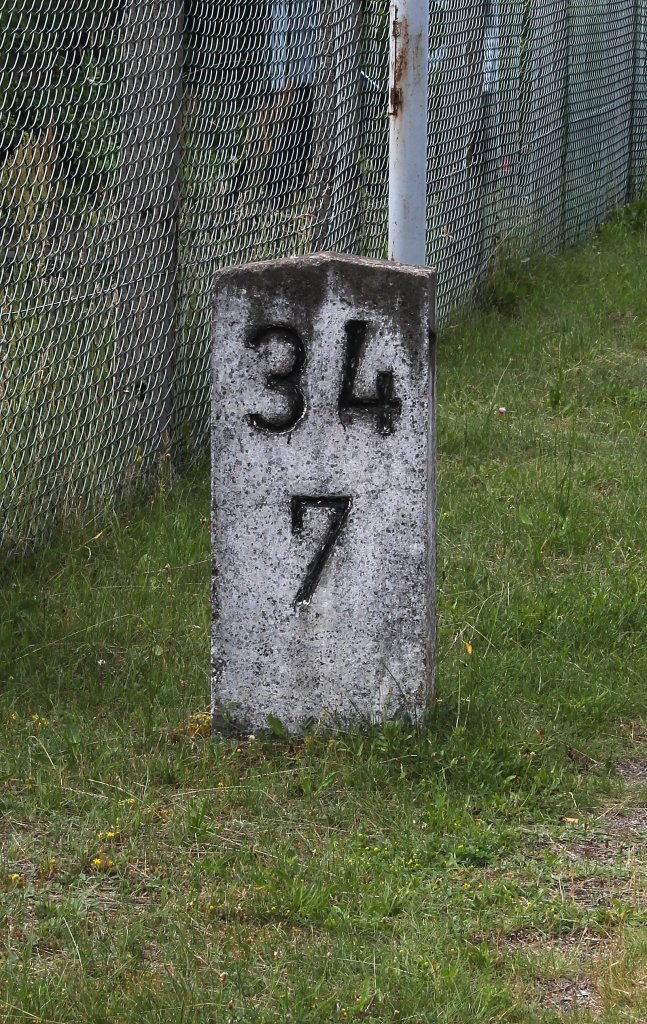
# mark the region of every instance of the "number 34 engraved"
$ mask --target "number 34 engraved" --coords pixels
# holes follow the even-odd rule
[[[269,417],[257,412],[247,413],[247,421],[258,430],[272,434],[283,434],[292,431],[306,416],[306,404],[300,381],[306,362],[306,350],[302,339],[293,328],[281,325],[269,325],[258,329],[247,342],[247,346],[260,354],[277,344],[283,349],[286,361],[282,369],[268,372],[265,381],[266,388],[281,395],[287,407],[285,412]],[[367,339],[367,322],[359,320],[348,320],[345,325],[345,352],[341,384],[337,404],[340,420],[345,426],[352,421],[354,416],[373,417],[378,434],[389,435],[394,432],[396,419],[401,415],[401,402],[394,391],[393,372],[388,370],[378,372],[374,395],[356,394],[357,378]]]
[[[265,387],[283,397],[283,412],[268,416],[255,411],[246,415],[247,422],[259,431],[277,435],[288,433],[296,428],[306,416],[306,402],[301,382],[306,360],[305,344],[295,329],[284,325],[266,325],[257,330],[246,343],[248,347],[261,355],[275,355],[277,345],[283,365],[280,369],[270,370],[265,376]],[[341,383],[337,403],[338,416],[344,426],[352,422],[354,416],[372,418],[378,433],[385,436],[394,433],[396,419],[401,415],[401,402],[394,390],[393,372],[389,370],[377,372],[374,395],[357,394],[357,379],[367,340],[368,324],[360,320],[348,320],[345,325],[345,349]],[[324,569],[345,526],[352,506],[352,498],[347,495],[322,496],[294,495],[291,499],[291,514],[292,532],[297,538],[303,534],[305,511],[324,509],[328,515],[328,524],[319,546],[307,567],[305,577],[292,602],[294,608],[308,606],[319,583]]]

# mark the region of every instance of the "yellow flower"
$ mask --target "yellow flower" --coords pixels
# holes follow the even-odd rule
[[[98,871],[110,871],[114,866],[114,862],[105,853],[100,853],[99,855],[92,859],[91,864],[94,869]]]
[[[190,737],[203,736],[208,737],[211,732],[211,716],[209,712],[198,712],[189,716],[186,729]]]
[[[473,648],[470,642],[465,642],[465,648],[468,655],[471,656],[473,653]]]

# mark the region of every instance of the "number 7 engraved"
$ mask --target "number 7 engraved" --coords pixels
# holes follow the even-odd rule
[[[293,603],[294,608],[309,604],[320,579],[324,567],[339,537],[348,517],[352,503],[351,496],[337,496],[321,497],[297,495],[291,498],[292,533],[299,535],[303,530],[304,509],[309,508],[324,508],[330,510],[328,529],[319,548],[307,568],[305,579],[298,591]]]

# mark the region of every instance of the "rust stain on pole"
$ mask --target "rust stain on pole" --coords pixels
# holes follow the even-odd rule
[[[392,84],[390,90],[390,107],[389,114],[394,117],[398,116],[402,109],[403,101],[403,94],[402,83],[405,77],[408,65],[409,35],[408,20],[404,18],[398,19],[397,10],[392,26],[392,33],[395,40],[392,76]]]

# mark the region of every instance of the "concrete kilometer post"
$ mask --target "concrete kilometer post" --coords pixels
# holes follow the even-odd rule
[[[357,726],[404,715],[415,721],[423,715],[433,693],[435,588],[434,399],[435,276],[430,269],[330,254],[226,268],[217,274],[214,287],[212,459],[213,641],[213,720],[216,731],[254,732],[280,722],[286,731],[299,731],[313,721],[329,727]]]

